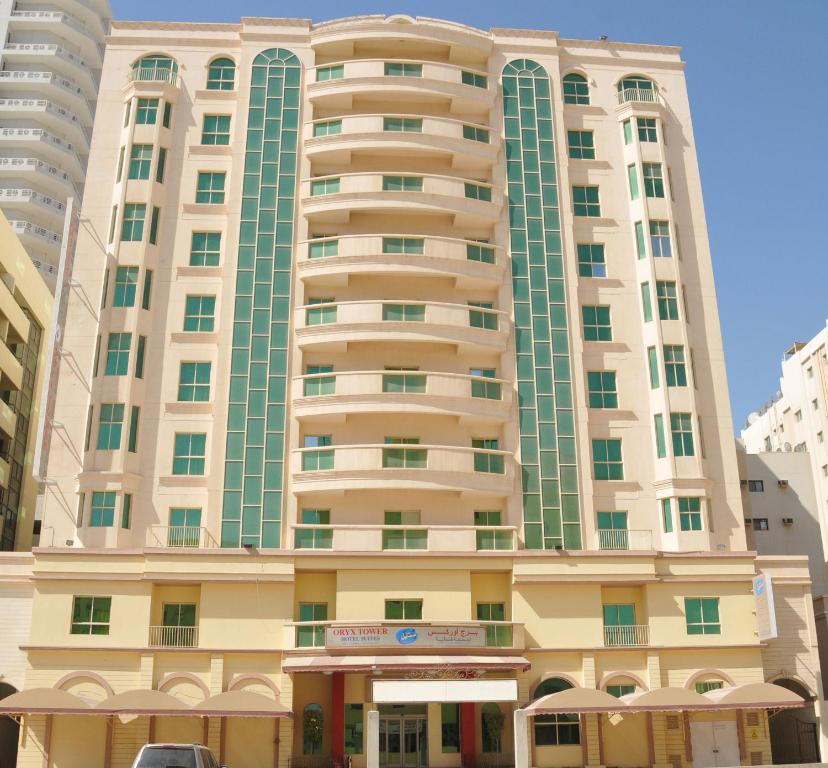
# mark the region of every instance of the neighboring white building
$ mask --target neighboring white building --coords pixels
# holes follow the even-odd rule
[[[33,0],[0,0],[0,31],[3,43],[0,52],[0,206],[33,261],[54,292],[67,197],[75,197],[79,201],[82,195],[106,37],[111,13],[108,0],[52,0],[47,4]]]

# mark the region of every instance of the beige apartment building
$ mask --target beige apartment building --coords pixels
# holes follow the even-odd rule
[[[822,699],[806,560],[759,560],[747,547],[710,256],[682,61],[677,48],[563,39],[553,32],[469,27],[441,20],[370,16],[313,24],[306,20],[244,18],[240,24],[114,23],[105,58],[74,272],[54,419],[63,427],[49,457],[41,538],[32,567],[34,596],[25,685],[0,707],[23,718],[18,766],[127,766],[147,740],[202,741],[231,766],[449,768],[476,766],[705,766],[767,763],[781,758],[767,714]],[[768,574],[776,582],[776,611],[768,610]]]

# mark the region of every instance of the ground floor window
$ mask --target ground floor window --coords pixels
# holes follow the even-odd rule
[[[346,754],[363,754],[363,704],[345,704],[345,750]]]
[[[460,745],[459,716],[459,704],[451,703],[443,703],[441,706],[441,744],[443,753],[458,753]]]
[[[576,745],[580,743],[579,715],[572,713],[561,713],[563,714],[539,715],[535,717],[534,727],[535,741],[536,746]],[[544,696],[574,687],[570,682],[560,678],[549,678],[541,683],[535,690],[533,699],[538,699]]]
[[[495,703],[487,703],[483,705],[481,712],[481,729],[482,753],[499,753],[502,751],[501,746],[501,739],[505,721],[505,717],[499,706]]]
[[[302,724],[303,732],[303,754],[307,755],[320,754],[322,747],[323,723],[323,715],[321,706],[315,703],[310,703],[304,707]]]

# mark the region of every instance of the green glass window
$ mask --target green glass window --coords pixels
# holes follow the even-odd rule
[[[643,162],[642,165],[642,171],[645,193],[648,198],[664,198],[664,182],[662,172],[662,165],[659,163]]]
[[[397,468],[422,469],[427,467],[427,449],[407,447],[383,448],[383,468]],[[404,446],[415,446],[419,444],[419,438],[386,436],[384,440],[385,445]]]
[[[180,366],[178,392],[178,402],[209,402],[210,396],[211,362],[181,362]]]
[[[166,159],[167,153],[166,148],[159,148],[158,161],[157,163],[155,181],[158,183],[163,183],[165,174]]]
[[[486,646],[491,647],[511,647],[513,641],[511,625],[495,624],[486,625]],[[505,604],[501,602],[485,602],[476,604],[476,620],[483,622],[505,622]]]
[[[144,225],[146,212],[146,205],[135,203],[125,203],[122,222],[121,237],[121,241],[126,242],[140,242],[143,238]]]
[[[681,345],[665,345],[663,349],[665,365],[665,376],[668,387],[680,387],[687,386],[687,377],[685,364],[684,347]]]
[[[655,389],[660,387],[660,382],[658,362],[657,352],[655,347],[648,347],[647,351],[650,383],[651,389]]]
[[[639,221],[640,222],[635,222],[635,234],[637,254],[638,258],[642,259],[646,258],[646,245],[645,241],[643,223]]]
[[[346,703],[345,706],[344,718],[345,736],[344,741],[345,753],[349,755],[356,754],[363,754],[364,728],[363,704]]]
[[[397,371],[384,373],[382,379],[382,391],[386,393],[408,393],[421,394],[426,392],[427,378],[425,374],[411,372],[404,369],[386,369],[386,371]]]
[[[342,134],[342,119],[334,119],[336,120],[318,121],[313,124],[313,137],[319,137]]]
[[[631,121],[632,120],[628,119],[623,122],[623,128],[624,142],[626,146],[632,143],[633,138]]]
[[[657,301],[660,320],[675,320],[679,319],[676,282],[672,281],[657,281],[656,285]]]
[[[118,206],[114,205],[111,212],[110,224],[108,234],[108,238],[107,242],[111,244],[113,241],[115,234],[117,220],[118,210]]]
[[[653,317],[652,310],[652,306],[649,281],[641,284],[641,291],[643,312],[644,322],[651,322]]]
[[[215,309],[216,297],[212,295],[187,295],[185,301],[185,311],[182,329],[186,332],[213,332],[215,323]]]
[[[636,118],[639,141],[643,143],[652,143],[657,142],[657,122],[655,118],[645,118],[640,117]]]
[[[333,532],[331,528],[296,528],[294,544],[296,549],[332,549]],[[330,526],[330,509],[303,509],[301,516],[301,525]]]
[[[475,261],[492,264],[495,263],[495,251],[493,247],[486,245],[475,243],[467,243],[466,248],[467,260]]]
[[[316,68],[316,81],[319,82],[331,80],[342,79],[344,76],[344,65],[340,64],[336,65],[333,65]]]
[[[623,93],[627,91],[640,92],[645,92],[651,95],[655,92],[654,82],[640,75],[631,75],[625,77],[617,83],[617,89],[619,93]],[[652,98],[639,98],[641,94],[629,95],[628,99],[636,98],[639,100],[652,100]]]
[[[594,480],[624,480],[624,475],[622,457],[622,439],[592,439]]]
[[[423,122],[422,118],[389,116],[383,118],[383,130],[389,132],[408,132],[421,133],[423,128]]]
[[[384,515],[384,528],[382,532],[382,550],[427,550],[427,528],[408,528],[403,526],[420,526],[420,510],[385,510]]]
[[[97,450],[119,450],[120,448],[122,429],[124,417],[124,403],[104,403],[100,405],[99,427],[97,445]]]
[[[409,77],[422,77],[422,64],[403,62],[386,62],[384,66],[384,73],[386,76]]]
[[[583,334],[585,341],[612,341],[612,333],[610,311],[610,306],[582,306]]]
[[[303,392],[304,396],[316,396],[331,395],[335,393],[336,376],[325,376],[321,374],[333,373],[333,365],[308,365],[306,368],[306,375],[310,377],[304,380]]]
[[[661,500],[662,518],[663,528],[665,533],[671,533],[673,530],[673,520],[671,499],[667,498]]]
[[[162,122],[163,127],[169,129],[171,125],[172,103],[168,101],[164,103]]]
[[[596,186],[573,186],[572,191],[575,216],[590,217],[601,217],[601,212],[599,197],[599,188]]]
[[[459,704],[453,703],[441,703],[441,752],[445,754],[455,754],[460,752],[460,727]]]
[[[627,511],[599,511],[596,515],[599,545],[600,550],[626,550],[630,549],[629,532],[627,526]]]
[[[116,182],[121,183],[123,170],[125,155],[125,147],[122,146],[120,149],[118,159],[116,174]]]
[[[312,259],[337,256],[338,252],[339,240],[335,239],[313,241],[308,244],[308,258]]]
[[[497,550],[511,550],[513,545],[512,532],[508,530],[486,530],[502,526],[502,512],[498,510],[474,510],[474,523],[475,527],[484,529],[476,531],[476,549],[480,551]]]
[[[698,531],[702,530],[701,500],[699,497],[678,497],[678,504],[680,530],[685,531]]]
[[[467,198],[490,202],[492,199],[492,191],[491,187],[467,182],[465,182],[464,187],[465,197]]]
[[[116,270],[113,301],[112,307],[133,307],[135,303],[136,292],[139,274],[139,267],[135,266],[119,266]]]
[[[337,316],[337,306],[333,297],[326,297],[322,298],[308,298],[309,305],[323,305],[321,306],[311,306],[306,309],[306,325],[315,325],[328,324],[336,322]]]
[[[564,714],[539,715],[534,718],[534,739],[536,746],[547,746],[576,745],[580,744],[579,714],[562,713]],[[533,699],[537,699],[550,694],[559,692],[573,687],[571,683],[560,678],[547,678],[536,687],[533,694]]]
[[[609,684],[605,689],[607,693],[617,698],[634,693],[636,689],[634,684]]]
[[[605,627],[627,627],[635,625],[635,608],[634,604],[603,604],[603,623]]]
[[[488,330],[497,330],[498,326],[498,317],[496,313],[492,311],[493,307],[491,302],[468,302],[469,307],[477,307],[477,309],[469,309],[469,323],[470,327],[487,329]]]
[[[383,254],[405,254],[422,255],[424,252],[424,238],[402,237],[384,237],[382,240],[382,250]]]
[[[697,682],[694,686],[696,692],[702,694],[706,693],[713,690],[718,690],[724,688],[724,681],[720,680],[708,680],[710,681]]]
[[[172,475],[179,475],[200,476],[205,474],[206,454],[206,441],[207,437],[205,433],[176,433],[174,439],[174,451],[172,467]]]
[[[148,239],[150,244],[157,244],[158,230],[159,225],[160,209],[159,207],[152,207],[151,220]]]
[[[612,371],[592,371],[587,373],[588,393],[588,402],[590,408],[613,409],[618,407],[618,399],[616,387],[616,372]]]
[[[220,261],[221,244],[222,234],[219,232],[209,232],[193,231],[191,238],[191,246],[189,262],[190,266],[207,267],[219,266]]]
[[[637,170],[635,164],[632,164],[627,167],[630,195],[632,200],[638,199],[640,194],[639,190]]]
[[[487,77],[484,75],[468,71],[461,71],[461,83],[484,89],[488,87]]]
[[[224,57],[213,59],[208,68],[207,85],[207,90],[233,90],[235,86],[235,64],[230,58]]]
[[[146,336],[140,334],[137,338],[135,366],[135,378],[139,379],[143,379],[144,373],[144,362],[146,343]]]
[[[423,192],[423,178],[418,176],[383,176],[382,183],[382,191]]]
[[[409,621],[422,620],[422,607],[423,601],[420,599],[409,599],[407,600],[385,600],[385,620],[391,621],[398,620],[405,620]]]
[[[116,376],[127,375],[129,364],[129,356],[131,345],[132,333],[110,333],[108,339],[105,371],[105,375],[110,376]]]
[[[666,458],[666,445],[663,414],[654,414],[654,425],[657,453],[657,458]]]
[[[471,396],[474,398],[500,400],[502,395],[501,390],[501,385],[499,382],[491,381],[496,375],[495,369],[474,368],[469,370],[469,375],[473,377],[471,384]]]
[[[496,453],[489,453],[489,451],[499,451],[499,440],[492,438],[473,438],[471,442],[474,453],[474,471],[492,474],[503,474],[505,470],[504,467],[504,459],[503,455]]]
[[[167,535],[167,547],[198,547],[200,542],[200,532],[202,512],[201,508],[169,508],[169,525]]]
[[[195,203],[200,204],[223,204],[225,200],[226,172],[203,172],[198,172]]]
[[[230,136],[231,116],[223,114],[207,114],[203,116],[201,141],[202,145],[230,145]]]
[[[111,597],[89,597],[75,596],[73,600],[72,618],[70,630],[70,634],[89,635],[108,635],[110,629]]]
[[[654,257],[660,257],[667,258],[672,257],[672,248],[668,221],[650,220],[649,225],[651,244]]]
[[[125,493],[123,496],[121,526],[124,529],[130,529],[131,525],[131,511],[133,494]]]
[[[330,447],[332,444],[332,435],[306,435],[303,440],[303,447],[307,449],[315,449],[302,452],[302,471],[314,471],[329,470],[334,468],[334,450]]]
[[[92,493],[89,527],[111,527],[114,525],[116,501],[117,495],[115,491],[96,491]]]
[[[178,69],[178,65],[176,61],[170,57],[162,54],[154,54],[144,56],[134,63],[132,67],[133,73],[133,79],[137,81],[150,81],[176,83],[176,76]]]
[[[562,81],[563,89],[563,99],[565,104],[586,105],[590,105],[589,90],[588,82],[585,77],[579,74],[571,73],[564,76]]]
[[[311,183],[311,196],[319,196],[331,194],[335,194],[340,192],[340,178],[329,178],[313,180]]]
[[[489,143],[490,137],[489,131],[488,129],[473,125],[464,124],[462,131],[464,139],[485,143]]]
[[[384,321],[411,322],[423,322],[425,319],[425,306],[421,304],[382,304],[382,317]]]
[[[567,132],[568,146],[568,153],[570,158],[581,159],[595,159],[594,135],[593,131],[585,130],[571,130]]]
[[[687,635],[716,634],[721,634],[721,626],[719,612],[719,598],[711,597],[685,597],[685,607]]]
[[[606,277],[606,264],[605,259],[604,244],[596,243],[582,243],[577,245],[578,267],[579,276],[584,277]]]
[[[296,647],[325,647],[325,625],[315,624],[310,626],[296,626]],[[328,618],[327,603],[299,603],[299,622],[325,622]]]
[[[689,457],[694,455],[694,445],[692,429],[692,417],[690,413],[674,413],[670,413],[671,430],[673,450],[674,456],[678,457],[685,456]]]
[[[159,105],[159,98],[138,98],[136,112],[136,124],[143,124],[154,125],[157,120],[157,116]]]
[[[128,178],[135,180],[145,180],[149,179],[151,165],[152,161],[153,147],[151,144],[134,144],[131,149],[130,158],[128,169]]]

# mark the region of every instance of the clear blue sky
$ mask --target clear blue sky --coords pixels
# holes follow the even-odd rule
[[[548,0],[471,1],[316,0],[287,4],[267,0],[243,0],[235,3],[193,0],[111,0],[115,18],[202,21],[237,21],[241,15],[310,18],[315,21],[368,13],[400,13],[447,18],[486,29],[493,26],[552,29],[567,37],[596,39],[601,33],[620,41],[681,45],[685,61],[712,248],[734,419],[738,429],[748,412],[760,406],[777,388],[782,352],[795,340],[807,340],[823,326],[828,314],[828,247],[819,227],[828,218],[828,196],[824,184],[828,176],[828,60],[824,35],[828,35],[828,0],[602,0],[555,2]]]

